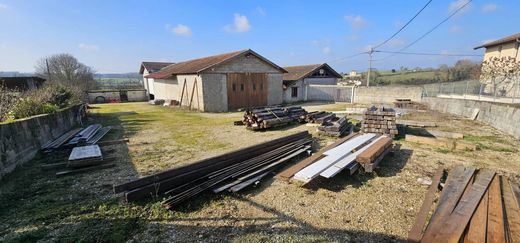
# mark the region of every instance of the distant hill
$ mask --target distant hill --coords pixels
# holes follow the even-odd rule
[[[136,79],[141,79],[142,77],[143,76],[138,73],[133,72],[131,73],[96,73],[94,77],[97,78],[119,78]]]

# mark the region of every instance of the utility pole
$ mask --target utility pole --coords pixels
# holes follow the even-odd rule
[[[369,87],[370,80],[370,76],[372,67],[372,54],[374,51],[374,49],[372,48],[368,51],[369,57],[369,66],[367,76],[367,87]]]

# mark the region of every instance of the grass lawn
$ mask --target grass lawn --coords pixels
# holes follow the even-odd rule
[[[478,151],[440,151],[434,147],[397,140],[394,155],[384,159],[376,173],[370,174],[361,173],[351,177],[341,174],[329,180],[318,180],[305,187],[268,178],[256,186],[239,193],[203,194],[171,211],[163,209],[158,198],[126,205],[112,190],[113,186],[146,175],[296,132],[315,128],[297,124],[280,129],[262,132],[247,131],[244,127],[231,125],[233,121],[241,119],[242,113],[203,113],[149,105],[144,103],[94,105],[86,124],[98,123],[115,127],[104,139],[130,138],[130,143],[103,147],[103,154],[117,157],[116,167],[72,176],[56,178],[53,171],[40,170],[41,164],[63,159],[69,154],[65,153],[48,156],[40,155],[0,180],[0,242],[190,242],[194,241],[215,242],[231,241],[244,242],[288,241],[295,242],[338,241],[343,242],[360,241],[383,242],[404,240],[422,202],[427,187],[417,182],[418,178],[431,177],[439,165],[449,168],[459,163],[469,166],[492,168],[519,182],[520,159],[517,155],[520,142],[489,127],[479,123],[433,112],[412,114],[406,118],[415,120],[436,121],[439,130],[464,132],[466,141],[480,146]],[[303,106],[309,110],[340,110],[351,104],[342,103],[332,104],[308,103]],[[332,139],[316,136],[322,145]]]

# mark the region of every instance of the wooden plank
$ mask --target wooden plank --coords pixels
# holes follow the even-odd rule
[[[384,136],[379,140],[357,156],[356,161],[360,163],[373,163],[376,158],[391,145],[393,140],[391,138]]]
[[[425,198],[415,220],[414,226],[412,228],[409,233],[407,242],[419,242],[422,237],[422,233],[426,220],[434,201],[435,194],[438,190],[439,183],[444,171],[443,167],[439,167],[435,173],[432,179],[432,183],[428,189],[426,193]]]
[[[488,218],[487,238],[487,242],[492,243],[497,242],[505,242],[505,230],[502,199],[501,194],[500,181],[497,175],[493,181],[490,186],[489,193]]]
[[[309,157],[294,165],[282,171],[275,176],[276,179],[287,180],[289,180],[294,174],[323,157],[323,153],[359,135],[358,133],[353,133],[341,139],[340,139],[318,151]]]
[[[431,219],[429,224],[424,234],[423,241],[432,242],[437,232],[441,230],[447,217],[451,214],[462,196],[474,174],[475,170],[474,168],[467,168],[460,166],[458,166],[449,173],[453,173],[449,178],[444,188],[437,208]]]
[[[112,163],[108,163],[110,164],[105,164],[94,166],[87,167],[79,169],[69,170],[58,172],[56,174],[57,178],[58,177],[69,175],[72,175],[90,171],[108,168],[113,167],[116,165]]]
[[[363,165],[365,172],[373,172],[374,169],[378,167],[378,165],[383,159],[386,155],[387,154],[392,150],[392,146],[390,146],[379,155],[373,162],[374,163],[368,164],[363,164]]]
[[[502,193],[504,201],[505,212],[509,234],[509,238],[510,242],[520,242],[520,210],[515,199],[515,196],[513,192],[512,187],[508,180],[501,176],[502,186]]]
[[[475,213],[470,221],[468,228],[467,234],[465,235],[464,242],[467,243],[479,243],[487,241],[486,240],[487,226],[488,204],[489,197],[489,193],[487,190],[480,202]]]
[[[481,171],[476,177],[475,181],[470,188],[463,196],[460,200],[451,214],[444,221],[442,226],[438,232],[437,231],[434,238],[433,236],[433,241],[424,240],[424,242],[440,242],[457,243],[461,238],[470,220],[477,208],[489,185],[495,176],[495,172],[488,170]]]

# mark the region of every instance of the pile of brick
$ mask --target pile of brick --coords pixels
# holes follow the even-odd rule
[[[364,113],[364,119],[362,122],[362,127],[361,131],[364,133],[370,133],[385,134],[392,138],[399,133],[396,126],[396,115],[395,110],[391,108],[379,107],[372,106],[372,107],[367,109]]]

